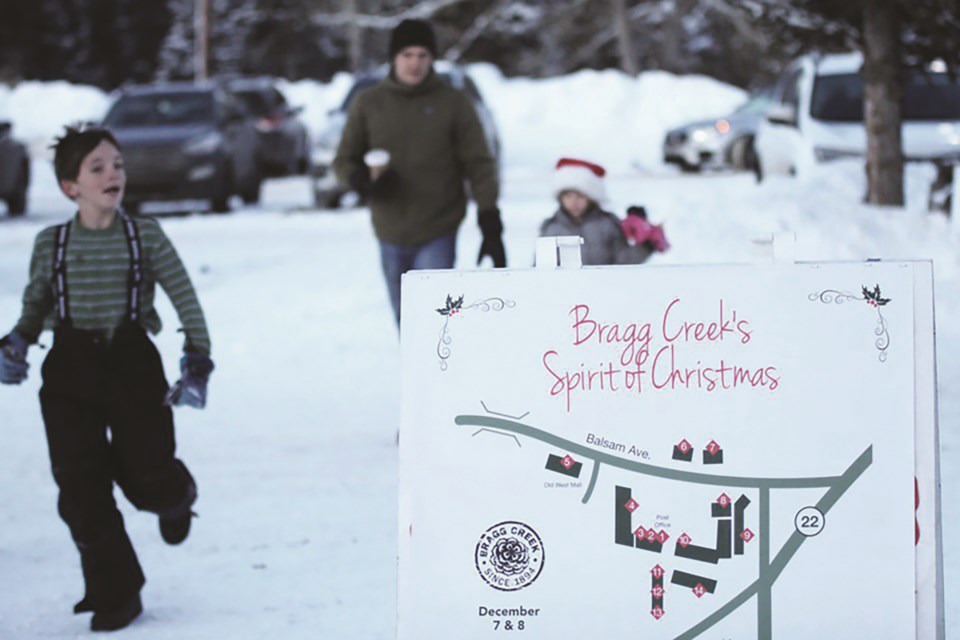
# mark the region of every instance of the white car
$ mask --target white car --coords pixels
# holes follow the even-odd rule
[[[759,175],[794,175],[816,163],[847,157],[864,157],[866,153],[866,131],[863,115],[862,55],[858,53],[803,57],[791,64],[781,77],[774,91],[775,104],[760,123],[755,140]],[[905,161],[918,161],[960,157],[960,81],[935,67],[927,71],[910,73],[904,85],[902,143]]]

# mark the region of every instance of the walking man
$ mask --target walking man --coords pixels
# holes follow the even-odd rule
[[[477,264],[487,255],[496,267],[506,267],[500,214],[497,204],[499,186],[496,161],[469,96],[440,79],[432,67],[437,51],[433,29],[426,21],[404,20],[392,31],[390,43],[391,72],[381,83],[357,96],[351,107],[334,163],[338,179],[369,199],[373,226],[380,245],[382,268],[398,326],[400,319],[400,287],[402,274],[411,269],[438,269],[454,267],[456,235],[466,213],[467,199],[464,182],[468,181],[478,208],[478,221],[483,237]]]

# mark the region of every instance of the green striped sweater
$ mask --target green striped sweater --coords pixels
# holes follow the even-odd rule
[[[105,330],[110,334],[126,319],[130,254],[123,227],[118,215],[113,224],[104,230],[86,229],[75,220],[71,220],[66,255],[66,272],[69,312],[74,326],[79,329]],[[161,328],[161,321],[154,307],[155,286],[158,282],[172,301],[184,329],[187,345],[206,355],[210,355],[210,340],[201,306],[185,268],[171,242],[153,218],[133,218],[138,228],[143,252],[142,262],[143,278],[141,285],[140,324],[155,335]],[[54,249],[56,244],[56,225],[40,231],[35,241],[30,268],[30,280],[23,295],[23,312],[15,328],[30,342],[35,342],[44,328],[56,328],[58,323],[52,278]]]

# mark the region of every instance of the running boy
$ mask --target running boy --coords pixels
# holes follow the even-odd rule
[[[74,613],[92,611],[91,628],[96,631],[115,630],[129,625],[143,610],[139,594],[145,579],[113,497],[114,481],[136,508],[158,514],[161,535],[168,544],[178,544],[187,537],[197,490],[189,470],[176,458],[171,405],[205,406],[207,379],[213,368],[206,324],[194,288],[174,248],[155,220],[129,217],[120,210],[126,179],[119,144],[106,128],[68,128],[55,145],[54,167],[61,191],[77,205],[77,215],[68,222],[42,230],[35,241],[21,315],[13,331],[1,340],[0,382],[17,385],[27,377],[26,351],[46,326],[54,330],[53,346],[43,363],[40,400],[54,478],[59,488],[58,508],[79,550],[86,594],[74,607]],[[186,335],[180,382],[169,389],[158,353],[145,331],[158,332],[162,324],[154,307],[155,284],[160,283],[175,306]]]
[[[541,224],[540,236],[579,236],[583,238],[581,252],[583,265],[640,264],[649,257],[651,250],[643,244],[629,244],[622,228],[620,220],[613,214],[601,209],[600,204],[606,199],[603,179],[606,173],[603,167],[587,161],[563,157],[557,163],[554,174],[554,193],[560,208]]]

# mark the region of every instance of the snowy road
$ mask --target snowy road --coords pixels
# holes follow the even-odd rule
[[[393,638],[395,625],[396,520],[397,476],[395,439],[399,412],[399,347],[379,271],[377,250],[364,209],[334,213],[311,210],[307,181],[295,178],[267,183],[261,207],[240,209],[231,215],[166,218],[163,223],[195,279],[212,331],[216,364],[207,411],[177,410],[179,452],[198,479],[200,494],[194,532],[181,548],[166,547],[159,538],[155,517],[135,512],[120,498],[127,524],[149,580],[144,593],[145,615],[122,636],[130,639]],[[943,218],[922,212],[928,169],[911,169],[906,210],[876,211],[857,205],[862,191],[861,168],[843,164],[804,182],[781,180],[757,187],[750,176],[611,175],[609,188],[617,213],[633,202],[646,205],[654,221],[664,221],[673,248],[657,264],[744,262],[758,255],[752,238],[774,231],[797,231],[799,259],[933,258],[937,283],[948,629],[960,628],[960,553],[952,550],[960,532],[960,369],[955,360],[960,334],[952,319],[960,306],[960,236]],[[32,376],[23,387],[0,387],[0,431],[4,439],[0,469],[0,637],[6,639],[74,638],[89,635],[87,617],[68,613],[83,591],[78,562],[66,528],[56,516],[56,490],[49,472],[36,394],[42,351],[31,350]],[[40,228],[69,216],[69,205],[55,192],[49,171],[38,164],[32,199],[35,212],[23,220],[0,219],[0,332],[16,320],[33,237]],[[503,202],[509,259],[512,266],[530,265],[538,222],[551,211],[547,175],[518,174],[507,180]],[[159,310],[167,326],[157,339],[170,377],[174,374],[180,346],[175,315],[162,295]],[[480,238],[471,219],[459,237],[459,268],[472,268]]]

